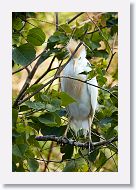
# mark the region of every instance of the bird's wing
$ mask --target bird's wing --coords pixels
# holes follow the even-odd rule
[[[93,117],[95,112],[97,105],[97,100],[98,92],[98,88],[91,85],[87,84],[88,94],[89,92],[91,103],[90,101],[92,109],[92,113],[93,115],[92,115]],[[92,79],[88,81],[88,83],[98,86],[97,81],[95,76],[93,79],[92,77]]]

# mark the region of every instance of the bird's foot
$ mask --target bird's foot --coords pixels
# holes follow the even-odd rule
[[[57,143],[61,145],[62,146],[68,143],[69,141],[67,137],[65,136],[60,136]]]

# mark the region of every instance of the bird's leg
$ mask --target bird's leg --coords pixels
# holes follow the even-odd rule
[[[69,139],[67,137],[67,133],[69,129],[70,125],[69,127],[69,121],[63,135],[58,138],[60,139],[58,140],[63,141],[63,139],[67,139],[65,140]],[[63,146],[63,143],[62,144]]]
[[[94,149],[92,140],[91,135],[91,125],[89,128],[89,135],[88,133],[89,139],[89,154],[90,154],[92,149]]]
[[[65,132],[64,131],[63,137],[67,137],[67,133],[69,129],[69,125],[67,125]]]

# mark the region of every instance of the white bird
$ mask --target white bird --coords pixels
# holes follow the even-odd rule
[[[92,142],[91,139],[91,127],[96,108],[97,104],[98,88],[80,81],[71,79],[69,78],[63,78],[63,76],[65,77],[69,77],[82,80],[85,81],[87,80],[87,76],[83,74],[79,74],[84,71],[88,72],[92,70],[89,62],[86,58],[86,50],[84,45],[81,45],[79,49],[77,51],[74,56],[71,60],[66,66],[63,70],[62,74],[61,85],[61,90],[65,92],[75,99],[77,101],[75,102],[70,104],[67,108],[68,115],[70,120],[70,127],[74,130],[76,134],[81,128],[83,131],[83,133],[86,137],[88,133],[89,134],[90,142]],[[72,39],[68,42],[67,48],[71,55],[72,54],[76,48],[80,41],[76,41]],[[90,80],[86,82],[97,86],[97,82],[96,77],[95,77]]]

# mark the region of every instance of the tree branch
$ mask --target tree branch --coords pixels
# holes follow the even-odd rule
[[[58,16],[58,12],[55,13],[56,21],[56,32],[58,29],[59,23]]]
[[[50,64],[46,71],[35,81],[33,85],[37,84],[50,70],[51,72],[51,68],[54,61],[56,57],[54,56],[52,59]]]
[[[40,58],[41,60],[41,56],[40,56],[33,68],[31,72],[29,74],[24,84],[17,97],[13,105],[13,107],[19,106],[18,105],[18,103],[20,99],[23,99],[24,95],[24,94],[26,90],[29,86],[32,79],[37,69],[41,62]],[[46,47],[44,50],[45,53],[46,49]]]
[[[53,141],[58,143],[59,144],[69,144],[69,145],[83,148],[87,148],[87,149],[89,148],[89,144],[88,142],[82,143],[83,142],[78,142],[74,140],[69,139],[65,137],[58,137],[54,135],[47,135],[45,136],[37,136],[35,139],[38,141]],[[93,148],[100,146],[106,146],[118,140],[118,137],[117,136],[110,139],[106,140],[105,140],[98,142],[93,142],[92,145],[94,146],[90,147],[93,151]]]

